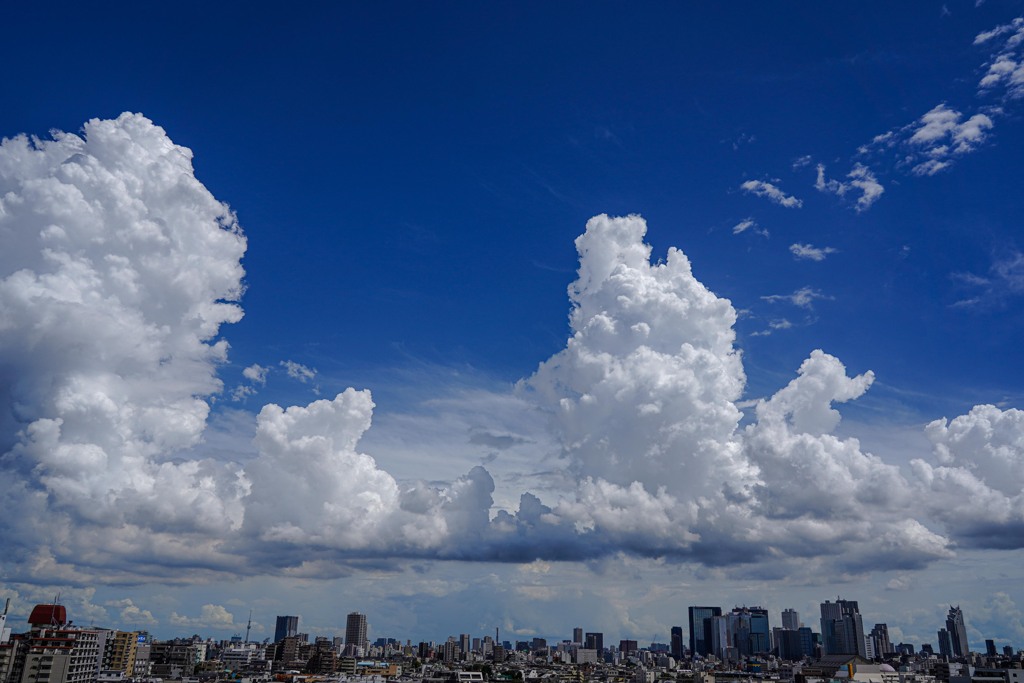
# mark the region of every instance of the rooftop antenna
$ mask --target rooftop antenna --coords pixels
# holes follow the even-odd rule
[[[249,642],[250,633],[252,622],[251,623],[252,610],[250,609],[245,639],[245,643],[248,644]]]

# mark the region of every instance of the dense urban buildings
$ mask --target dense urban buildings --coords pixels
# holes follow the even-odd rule
[[[751,683],[756,680],[801,683],[1024,683],[1022,655],[1007,644],[1000,652],[994,639],[986,639],[984,653],[970,651],[964,614],[959,607],[950,607],[944,628],[939,629],[938,655],[932,643],[891,643],[888,624],[878,622],[865,636],[857,601],[839,599],[821,603],[821,633],[803,625],[794,609],[783,610],[775,627],[766,608],[738,606],[727,612],[716,606],[690,606],[690,648],[685,646],[682,626],[669,627],[669,642],[642,643],[627,637],[605,647],[604,633],[574,628],[569,639],[499,640],[498,633],[477,636],[464,632],[441,641],[401,642],[394,638],[378,637],[370,644],[368,615],[353,611],[346,616],[343,637],[298,633],[298,616],[277,616],[274,638],[255,643],[238,635],[219,642],[199,636],[159,641],[146,632],[73,626],[65,606],[56,603],[37,605],[30,611],[25,632],[12,633],[6,609],[0,617],[0,683],[147,683],[168,680],[196,683],[227,679],[242,683],[335,681],[341,683],[487,683],[491,681],[538,683]]]

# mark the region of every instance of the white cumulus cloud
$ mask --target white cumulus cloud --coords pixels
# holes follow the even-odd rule
[[[62,515],[104,528],[119,528],[124,544],[136,545],[140,527],[176,536],[225,532],[241,523],[234,473],[218,463],[167,457],[199,443],[209,411],[206,398],[222,390],[216,369],[226,359],[227,343],[216,339],[222,324],[239,321],[244,238],[229,207],[215,199],[193,175],[190,150],[172,144],[163,130],[140,115],[124,114],[115,120],[86,122],[80,135],[57,132],[50,141],[19,136],[0,142],[0,347],[0,441],[5,470],[20,475],[2,477],[5,501],[42,514],[36,524],[59,523]],[[74,557],[80,542],[92,556],[119,542],[89,544],[87,532],[61,544],[62,533],[53,533],[53,554]],[[32,530],[19,523],[4,530],[12,553],[17,553],[15,539]]]
[[[353,389],[301,406],[266,405],[258,412],[253,456],[242,464],[190,457],[205,434],[210,398],[223,389],[216,373],[228,354],[220,326],[239,320],[244,239],[228,207],[214,199],[192,173],[191,155],[143,116],[127,114],[115,120],[88,122],[81,136],[59,133],[47,141],[17,137],[0,143],[0,329],[0,492],[21,514],[0,519],[5,541],[4,575],[36,581],[192,581],[216,574],[337,575],[353,564],[413,557],[469,561],[577,560],[631,554],[733,566],[771,555],[786,572],[822,567],[855,572],[878,566],[913,568],[950,554],[948,537],[996,547],[1021,526],[1021,417],[983,405],[966,416],[928,426],[938,460],[914,463],[913,476],[833,434],[840,416],[833,405],[856,399],[871,386],[871,372],[849,376],[839,359],[814,350],[788,385],[755,405],[755,420],[740,427],[745,375],[735,336],[736,309],[701,283],[681,249],[653,261],[643,218],[595,216],[578,239],[579,275],[569,288],[571,334],[564,347],[500,399],[476,404],[543,414],[544,420],[493,420],[551,434],[468,427],[462,438],[482,447],[529,451],[528,443],[556,443],[557,466],[543,491],[502,491],[501,500],[519,500],[516,508],[495,509],[495,478],[481,465],[439,483],[400,479],[359,447],[374,418],[371,394]],[[170,614],[174,626],[232,629],[235,617],[222,606],[207,603],[198,617]],[[764,299],[808,308],[827,295],[807,287]],[[115,604],[125,621],[147,624],[153,614],[128,602]],[[313,382],[317,371],[292,361],[280,365],[298,381]],[[264,384],[269,369],[255,364],[242,371],[251,389]]]

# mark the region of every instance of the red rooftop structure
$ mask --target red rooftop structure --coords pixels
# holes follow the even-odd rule
[[[63,605],[53,604],[39,604],[34,607],[28,619],[28,623],[33,626],[54,627],[64,626],[67,622],[67,616],[66,609]]]

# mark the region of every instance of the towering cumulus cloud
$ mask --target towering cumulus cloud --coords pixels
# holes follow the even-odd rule
[[[445,484],[403,481],[358,448],[375,409],[369,392],[351,389],[305,406],[266,405],[256,414],[255,456],[245,464],[196,458],[228,345],[218,338],[223,324],[239,320],[245,241],[232,213],[194,177],[190,154],[143,116],[126,114],[113,121],[90,121],[79,135],[57,133],[48,141],[18,136],[0,143],[0,446],[0,496],[20,514],[0,516],[3,573],[13,581],[189,581],[204,573],[233,572],[330,576],[350,563],[391,557],[475,560],[589,559],[622,552],[733,566],[770,555],[781,570],[863,571],[881,567],[911,569],[950,555],[954,544],[1018,548],[1024,535],[1024,420],[1021,412],[980,405],[966,415],[928,425],[935,458],[902,467],[863,451],[856,439],[835,437],[838,404],[859,398],[874,381],[871,372],[850,376],[838,358],[813,350],[789,385],[754,404],[753,418],[741,427],[745,375],[735,339],[736,310],[698,281],[685,254],[675,248],[653,263],[642,218],[596,216],[577,240],[579,277],[569,288],[571,332],[565,347],[491,405],[542,410],[566,467],[539,496],[525,490],[502,491],[502,500],[520,496],[517,511],[494,511],[495,479],[481,466]],[[264,381],[267,369],[254,364],[244,374],[255,384]]]
[[[172,460],[165,457],[199,442],[209,409],[203,398],[221,389],[215,368],[226,357],[227,343],[214,340],[222,324],[241,319],[241,260],[246,244],[228,207],[215,199],[194,177],[189,150],[174,145],[161,129],[142,116],[126,114],[113,121],[89,121],[80,135],[58,133],[48,142],[22,136],[4,140],[0,149],[0,376],[0,442],[5,470],[21,476],[2,478],[10,500],[36,507],[47,498],[50,512],[35,519],[41,525],[61,514],[88,525],[164,530],[175,533],[226,531],[242,522],[232,476],[215,463]],[[13,538],[25,525],[5,531]]]
[[[742,482],[751,476],[734,433],[742,414],[733,403],[740,397],[745,381],[740,356],[733,346],[736,314],[728,300],[718,298],[693,277],[688,259],[681,251],[671,249],[665,262],[652,266],[650,247],[643,241],[647,225],[640,217],[611,218],[601,215],[589,221],[586,232],[575,242],[580,255],[579,279],[570,287],[572,336],[564,350],[542,364],[524,386],[550,412],[571,472],[582,482],[573,500],[562,503],[557,510],[583,532],[595,532],[595,539],[620,538],[661,550],[677,550],[693,539],[686,531],[695,522],[696,500],[705,495],[715,495],[724,481]]]

